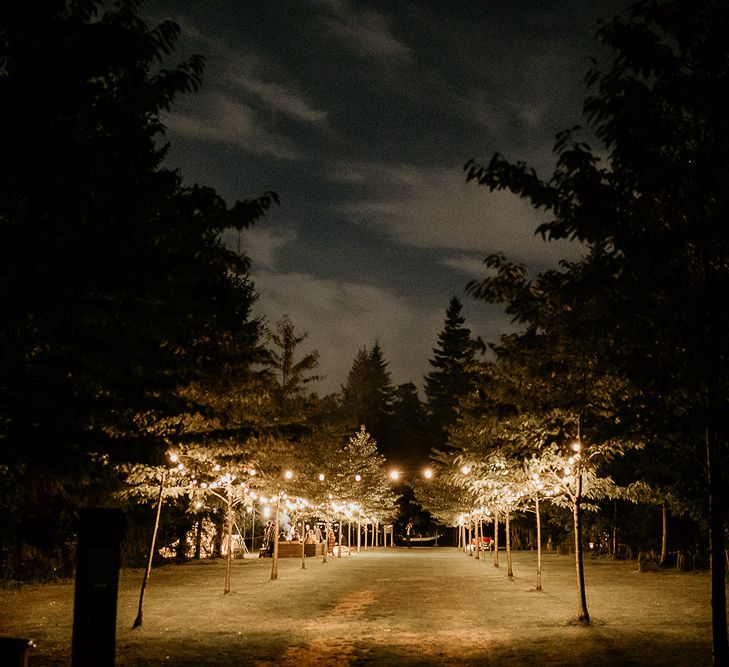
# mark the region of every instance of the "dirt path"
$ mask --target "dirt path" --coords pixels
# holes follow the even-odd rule
[[[534,591],[535,554],[516,553],[513,578],[506,577],[506,570],[465,556],[454,549],[376,549],[323,564],[319,559],[308,560],[305,570],[297,559],[281,560],[278,581],[269,581],[270,561],[253,558],[234,562],[232,595],[222,596],[224,563],[204,562],[155,569],[148,592],[143,628],[131,630],[141,572],[123,572],[120,583],[117,643],[117,665],[464,665],[692,665],[710,665],[709,577],[700,574],[638,573],[634,563],[587,562],[588,604],[594,621],[590,628],[575,624],[574,562],[567,556],[545,556],[543,593]],[[33,637],[38,645],[30,666],[69,664],[73,586],[69,583],[0,591],[0,634]]]

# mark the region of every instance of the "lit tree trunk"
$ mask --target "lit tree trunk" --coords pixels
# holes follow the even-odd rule
[[[351,520],[352,519],[348,520],[347,542],[348,550],[348,556],[351,556],[352,551],[351,547],[352,541],[352,524]],[[358,523],[358,532],[359,530],[359,521]],[[341,551],[341,546],[340,549]]]
[[[617,502],[614,502],[613,526],[612,535],[611,555],[613,560],[617,559]]]
[[[280,495],[277,495],[275,507],[274,529],[273,534],[273,554],[272,561],[271,580],[276,580],[278,577],[278,558],[279,548],[278,539],[280,527],[279,505],[280,501]]]
[[[480,550],[480,535],[481,523],[480,518],[475,521],[474,526],[474,532],[475,548],[476,546],[475,552],[475,556],[478,561],[481,557]]]
[[[497,510],[494,516],[494,550],[493,563],[494,567],[499,568],[499,559],[498,555],[499,543],[499,514]]]
[[[305,558],[305,545],[306,541],[305,530],[305,523],[302,519],[301,545],[301,565],[302,569],[306,569]]]
[[[573,516],[575,547],[575,557],[578,597],[578,621],[585,624],[589,624],[590,620],[587,608],[585,586],[581,526],[581,508],[580,510],[582,487],[582,475],[579,466],[576,472],[576,483],[577,487],[573,503]]]
[[[541,557],[541,522],[540,513],[539,498],[537,494],[535,498],[536,524],[537,536],[537,578],[536,591],[542,591],[542,580]]]
[[[662,539],[661,543],[660,566],[662,567],[666,565],[667,555],[668,533],[668,507],[666,502],[662,502]]]
[[[163,499],[164,488],[166,481],[167,473],[166,469],[161,479],[156,510],[155,521],[150,547],[147,567],[145,573],[141,587],[138,608],[138,613],[132,627],[137,628],[142,625],[143,617],[143,604],[148,581],[151,571],[160,518]]]
[[[360,521],[358,519],[357,526],[357,551],[358,555],[360,553],[361,543],[362,525]],[[351,547],[350,549],[350,554],[351,552]],[[366,542],[366,537],[365,540]]]
[[[255,509],[255,504],[253,504],[252,509],[252,515],[251,538],[251,553],[255,553],[255,520],[256,516]]]
[[[507,576],[512,577],[513,573],[512,563],[510,527],[510,511],[508,508],[505,514],[505,528],[506,544],[507,566]]]
[[[340,559],[342,558],[342,522],[340,519],[339,523],[338,538],[338,551],[337,558]]]
[[[232,554],[233,549],[232,538],[233,523],[232,518],[232,505],[233,501],[231,484],[229,482],[227,490],[227,548],[226,569],[224,589],[224,595],[227,595],[230,591]]]
[[[470,518],[469,518],[467,534],[467,545],[468,555],[472,557],[474,552],[470,549],[472,540],[471,536],[472,532],[472,522]]]
[[[202,541],[203,516],[203,514],[199,514],[196,526],[195,549],[194,558],[199,561],[201,557]]]

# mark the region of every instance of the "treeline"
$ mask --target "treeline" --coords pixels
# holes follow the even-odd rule
[[[603,525],[592,534],[609,549],[616,519],[632,510],[626,500],[652,506],[656,524],[669,515],[693,518],[693,538],[708,550],[711,573],[715,665],[728,662],[725,581],[728,484],[726,480],[728,416],[729,280],[729,202],[726,185],[729,144],[729,49],[722,35],[729,25],[729,10],[724,2],[647,1],[633,4],[628,19],[618,18],[604,24],[597,36],[614,54],[604,69],[594,65],[585,78],[591,92],[583,107],[588,133],[577,128],[558,134],[555,146],[556,170],[545,180],[523,162],[512,163],[497,153],[487,164],[466,163],[466,179],[493,190],[508,190],[552,217],[535,231],[548,239],[572,239],[585,245],[584,258],[532,277],[523,266],[497,253],[485,259],[490,275],[467,286],[474,298],[502,305],[522,329],[491,346],[496,360],[481,367],[476,389],[459,407],[461,417],[449,433],[449,446],[436,457],[450,481],[425,504],[444,515],[470,511],[504,515],[536,495],[561,499],[574,518],[575,550],[580,551],[585,509],[596,509]],[[589,621],[583,598],[578,616]]]
[[[325,443],[342,452],[364,423],[389,459],[402,464],[414,456],[425,457],[446,422],[433,425],[412,383],[394,387],[380,345],[361,348],[338,395],[319,397],[308,389],[317,378],[318,353],[301,348],[305,337],[285,315],[273,324],[251,317],[256,296],[249,272],[250,258],[222,243],[224,230],[247,228],[259,221],[279,199],[273,191],[229,205],[210,187],[183,185],[181,175],[164,163],[167,149],[160,114],[171,109],[178,95],[196,90],[202,83],[203,57],[169,65],[180,29],[169,20],[151,28],[141,19],[139,2],[89,0],[27,6],[13,2],[0,10],[0,142],[0,424],[0,577],[7,579],[70,574],[73,564],[79,507],[124,503],[128,465],[154,470],[168,468],[170,450],[221,452],[241,466],[247,458],[282,452],[295,456]],[[128,524],[126,553],[130,563],[143,560],[151,526],[150,506],[126,505]],[[170,500],[171,510],[164,513],[162,532],[180,541],[195,519],[182,499]],[[212,504],[204,509],[222,528],[223,507]],[[444,386],[432,396],[448,396]]]

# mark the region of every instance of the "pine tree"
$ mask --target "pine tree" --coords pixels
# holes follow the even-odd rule
[[[276,324],[276,333],[271,335],[271,340],[275,347],[270,351],[272,368],[277,372],[277,397],[280,417],[288,417],[303,397],[306,384],[320,380],[322,376],[310,373],[319,365],[319,353],[315,351],[307,353],[299,361],[295,360],[299,345],[308,337],[308,331],[297,335],[294,325],[288,315],[284,315]]]
[[[343,421],[353,428],[358,428],[363,424],[381,446],[383,452],[387,452],[389,448],[395,391],[391,381],[391,377],[379,343],[375,342],[371,349],[363,348],[356,355],[346,383],[342,388],[340,405]]]
[[[475,363],[475,344],[471,337],[470,329],[464,327],[465,319],[461,316],[462,304],[455,295],[450,300],[443,331],[438,334],[438,347],[433,349],[434,357],[428,361],[435,369],[425,376],[425,392],[431,420],[437,439],[444,442],[447,428],[456,420],[456,407],[461,397],[467,394],[472,385],[472,372],[470,367]]]

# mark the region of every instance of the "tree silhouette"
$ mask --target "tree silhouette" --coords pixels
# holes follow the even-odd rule
[[[449,302],[443,331],[438,334],[438,347],[433,349],[434,357],[428,361],[434,369],[425,376],[425,391],[429,411],[433,426],[442,443],[445,439],[447,428],[455,421],[456,415],[455,409],[460,398],[468,393],[472,385],[472,367],[475,362],[475,345],[469,329],[463,326],[466,320],[461,316],[462,305],[459,299],[453,295]]]

